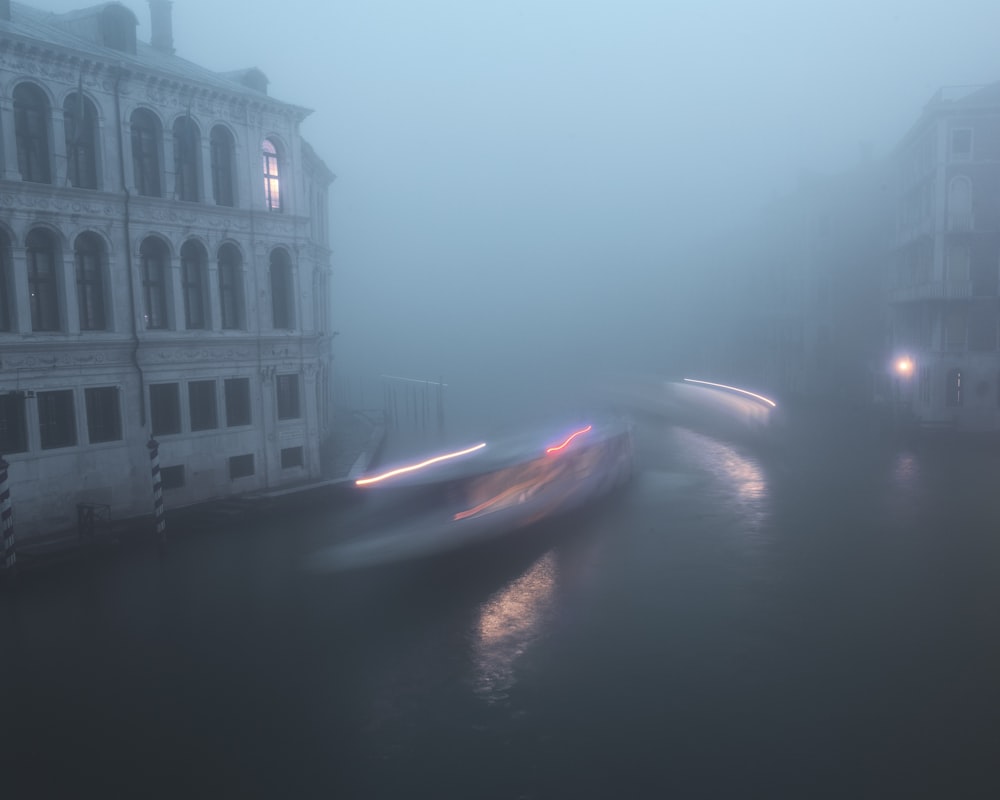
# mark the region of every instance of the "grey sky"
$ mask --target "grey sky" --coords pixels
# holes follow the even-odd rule
[[[584,0],[385,0],[346,2],[227,0],[174,0],[174,36],[178,55],[218,70],[258,65],[269,77],[271,95],[316,109],[303,131],[338,176],[331,195],[338,361],[345,372],[396,372],[466,381],[482,369],[513,376],[520,363],[550,364],[557,355],[582,350],[602,361],[654,331],[658,304],[687,242],[748,224],[761,202],[792,185],[800,170],[837,170],[855,162],[862,140],[883,155],[916,119],[923,105],[940,85],[988,83],[1000,79],[1000,5],[993,0],[779,2],[588,2]],[[127,0],[141,21],[140,37],[148,40],[148,9],[143,1]],[[87,4],[68,0],[39,0],[38,6],[60,11]],[[553,320],[558,330],[540,339]]]

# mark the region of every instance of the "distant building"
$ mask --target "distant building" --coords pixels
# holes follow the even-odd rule
[[[888,262],[890,277],[891,340],[894,358],[889,367],[893,397],[904,414],[919,424],[954,427],[960,430],[995,430],[1000,428],[1000,302],[998,298],[998,266],[1000,262],[1000,83],[983,88],[941,90],[931,99],[918,121],[898,145],[892,159],[896,213],[895,234]]]
[[[794,190],[767,205],[756,229],[743,239],[728,282],[732,313],[718,376],[781,395],[818,402],[856,405],[870,403],[876,376],[882,372],[884,329],[884,288],[881,268],[889,206],[883,165],[866,157],[852,169],[833,175],[804,175]]]
[[[331,341],[327,195],[333,176],[298,132],[309,110],[268,97],[266,77],[257,69],[218,74],[174,56],[169,0],[150,0],[152,43],[136,41],[136,15],[121,3],[105,3],[62,15],[0,0],[0,452],[10,464],[10,486],[19,536],[75,524],[79,503],[109,504],[115,517],[146,513],[152,506],[147,441],[158,440],[167,507],[318,477],[321,440],[330,429]]]

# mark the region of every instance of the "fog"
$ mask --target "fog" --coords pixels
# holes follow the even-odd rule
[[[302,131],[338,177],[330,194],[337,365],[351,386],[384,373],[447,381],[450,393],[474,406],[486,398],[530,397],[542,383],[550,392],[612,369],[664,371],[687,366],[701,325],[711,330],[721,311],[704,307],[721,258],[740,268],[740,254],[751,247],[762,206],[787,192],[804,173],[835,173],[855,165],[863,149],[879,158],[890,151],[940,85],[986,84],[1000,78],[996,47],[1000,8],[991,0],[819,4],[797,2],[616,3],[563,0],[473,3],[441,0],[361,2],[174,0],[174,39],[177,55],[218,71],[257,65],[269,78],[272,97],[314,108]],[[148,8],[137,0],[128,0],[141,21],[140,38],[148,41]],[[40,0],[39,5],[61,12],[81,5],[75,0]]]

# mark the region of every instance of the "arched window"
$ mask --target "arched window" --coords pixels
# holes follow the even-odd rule
[[[287,251],[277,247],[270,255],[270,270],[272,301],[272,320],[274,329],[291,329],[295,327],[293,286],[291,261]]]
[[[267,210],[279,212],[282,210],[279,171],[279,159],[277,151],[271,140],[265,139],[263,145],[263,163],[265,187],[265,197]]]
[[[319,242],[325,245],[328,244],[327,231],[327,225],[326,194],[324,190],[319,190],[317,194],[317,210],[319,221],[318,227],[319,233]]]
[[[183,289],[185,316],[185,324],[187,329],[206,329],[205,300],[204,302],[206,284],[205,279],[207,260],[207,255],[203,246],[196,241],[186,241],[181,250],[182,284]]]
[[[64,104],[65,138],[67,158],[67,177],[71,185],[78,188],[97,189],[97,116],[94,104],[80,93],[76,92],[67,97]]]
[[[12,253],[10,239],[4,231],[0,230],[0,331],[12,331],[12,316],[11,303],[13,295],[11,288],[12,274]]]
[[[947,280],[951,283],[962,283],[970,281],[970,249],[968,244],[963,242],[949,244],[947,251],[946,270]]]
[[[169,254],[166,244],[156,237],[147,237],[140,246],[140,260],[144,305],[144,321],[147,329],[167,329],[167,281]]]
[[[76,238],[75,247],[76,280],[79,311],[80,330],[106,330],[106,324],[103,275],[104,271],[105,254],[102,240],[94,233],[83,233]]]
[[[197,202],[200,198],[199,183],[198,155],[200,146],[198,128],[189,116],[177,118],[173,127],[173,142],[175,177],[175,195],[177,200]]]
[[[221,310],[221,324],[223,329],[242,329],[244,325],[242,274],[242,260],[240,252],[232,243],[226,243],[221,246],[218,253],[218,268],[219,290]]]
[[[57,245],[54,235],[46,229],[33,229],[26,238],[26,252],[32,331],[55,331],[60,329],[57,274]]]
[[[212,129],[210,137],[212,183],[213,197],[217,205],[231,207],[235,206],[234,169],[234,162],[235,148],[232,135],[228,129],[218,124]]]
[[[30,83],[21,83],[14,89],[13,96],[17,158],[22,180],[40,183],[51,183],[51,175],[48,130],[49,106],[46,96],[40,88]]]
[[[162,196],[160,178],[160,124],[156,117],[146,109],[138,109],[131,115],[131,138],[134,180],[136,190],[139,195],[158,197]]]
[[[967,347],[968,323],[968,303],[962,302],[946,305],[943,311],[944,337],[944,347],[949,350],[963,350]]]
[[[952,179],[949,187],[948,212],[949,230],[971,230],[973,226],[971,181],[967,176],[959,175]]]
[[[996,258],[977,258],[971,264],[970,274],[971,282],[971,288],[973,296],[981,297],[985,296],[998,297],[998,266]]]

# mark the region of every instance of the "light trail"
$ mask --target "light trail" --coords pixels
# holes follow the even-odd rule
[[[574,439],[583,434],[590,431],[593,425],[589,425],[584,428],[574,432],[561,443],[560,444],[551,446],[546,449],[546,454],[551,454],[560,451],[569,445]]]
[[[683,381],[686,382],[705,385],[724,389],[740,393],[747,396],[760,400],[769,405],[776,408],[777,403],[766,397],[747,390],[732,386],[700,380],[688,378],[684,378]]]
[[[433,386],[448,387],[448,384],[445,384],[439,381],[431,381],[420,379],[416,379],[405,377],[382,374],[380,377],[383,379],[422,384]]]
[[[369,485],[396,476],[419,470],[437,463],[470,454],[485,447],[487,443],[483,442],[463,450],[445,454],[428,459],[418,463],[397,468],[388,471],[371,477],[357,479],[354,483],[358,486]]]

